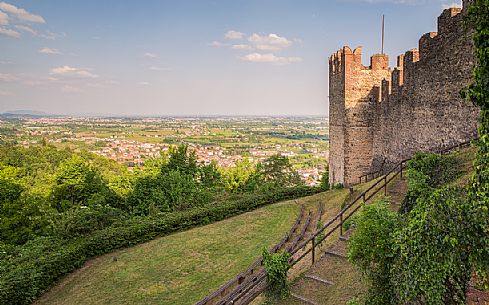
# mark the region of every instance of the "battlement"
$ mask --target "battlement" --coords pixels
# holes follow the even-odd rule
[[[349,46],[345,46],[340,49],[329,57],[330,73],[334,74],[343,73],[347,73],[347,65],[356,70],[385,70],[389,69],[389,59],[387,55],[383,54],[375,54],[370,57],[370,66],[367,67],[362,64],[362,47],[360,46],[352,50]]]
[[[439,34],[443,34],[452,32],[453,27],[458,25],[460,18],[454,18],[462,12],[462,8],[453,7],[451,8],[445,9],[442,13],[438,18],[438,32]]]
[[[384,54],[375,54],[370,57],[370,66],[363,66],[362,61],[362,47],[353,50],[349,47],[345,46],[329,57],[330,76],[329,80],[330,112],[330,182],[334,184],[341,183],[348,185],[358,182],[358,177],[394,163],[418,150],[432,149],[434,145],[448,145],[463,141],[473,136],[476,131],[478,112],[476,108],[464,102],[457,92],[471,81],[474,59],[472,42],[463,25],[464,8],[449,8],[443,11],[438,18],[438,32],[429,32],[420,37],[418,48],[414,48],[397,57],[397,65],[394,69],[389,68],[389,57]],[[465,9],[474,0],[463,0]]]

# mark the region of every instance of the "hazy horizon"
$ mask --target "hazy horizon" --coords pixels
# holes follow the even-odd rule
[[[146,1],[142,3],[114,1],[46,1],[16,1],[0,2],[0,112],[24,109],[62,115],[83,114],[103,114],[113,116],[271,116],[328,116],[328,56],[344,45],[363,46],[364,61],[367,65],[370,55],[380,52],[380,21],[383,13],[386,17],[386,53],[390,55],[391,67],[395,62],[396,56],[416,46],[422,34],[436,29],[436,18],[444,8],[453,5],[453,1],[441,0],[376,0],[294,1],[230,1],[218,0],[196,1]]]

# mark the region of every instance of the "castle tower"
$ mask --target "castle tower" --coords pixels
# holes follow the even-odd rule
[[[362,50],[360,46],[353,51],[345,46],[329,58],[329,88],[330,96],[329,129],[330,137],[329,176],[331,185],[337,184],[350,185],[358,182],[360,176],[369,172],[373,158],[372,151],[374,127],[376,123],[375,107],[381,100],[381,84],[383,80],[391,78],[391,72],[388,66],[388,56],[384,54],[377,54],[371,57],[369,67],[362,65]]]
[[[398,57],[397,67],[392,71],[388,68],[388,57],[380,53],[371,57],[369,67],[362,65],[362,52],[360,47],[353,51],[348,47],[344,47],[329,57],[330,149],[329,154],[329,180],[331,184],[342,184],[346,186],[358,183],[361,176],[379,170],[388,170],[400,161],[410,157],[417,151],[432,151],[462,143],[474,137],[477,133],[479,109],[461,98],[459,91],[472,81],[472,71],[475,60],[471,35],[472,31],[463,26],[465,9],[473,0],[463,0],[464,9],[454,7],[444,10],[438,18],[438,32],[430,32],[423,35],[419,40],[418,48],[412,49]]]

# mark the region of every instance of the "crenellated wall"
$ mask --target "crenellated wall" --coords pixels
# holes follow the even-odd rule
[[[380,169],[387,169],[394,164],[420,150],[426,151],[448,146],[462,142],[474,136],[478,125],[478,109],[460,98],[459,91],[470,82],[472,76],[471,72],[474,64],[473,47],[470,34],[463,25],[463,11],[459,8],[445,9],[438,19],[438,31],[425,34],[419,39],[419,49],[413,49],[398,57],[397,67],[392,70],[388,67],[388,55],[377,54],[371,57],[371,63],[368,68],[361,64],[361,47],[353,51],[348,47],[344,47],[330,57],[330,183],[350,185],[358,182],[361,175]]]

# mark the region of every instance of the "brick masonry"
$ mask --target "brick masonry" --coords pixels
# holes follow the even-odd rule
[[[360,47],[353,50],[348,47],[344,47],[329,57],[330,146],[329,169],[330,183],[349,185],[358,183],[361,175],[381,169],[387,169],[399,161],[410,156],[416,151],[426,151],[447,147],[468,140],[476,135],[478,123],[478,109],[461,98],[458,92],[471,81],[474,62],[473,47],[470,30],[466,29],[463,24],[464,11],[459,8],[445,9],[438,19],[438,32],[427,33],[419,39],[419,49],[413,49],[398,57],[396,68],[390,70],[388,56],[383,54],[372,55],[369,67],[362,65],[362,51]]]

